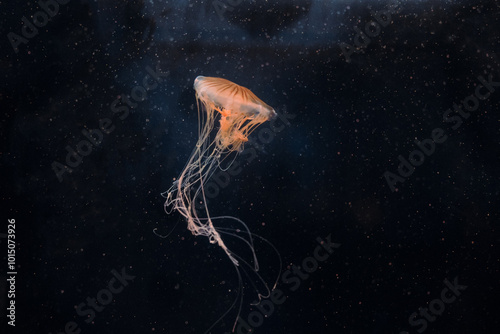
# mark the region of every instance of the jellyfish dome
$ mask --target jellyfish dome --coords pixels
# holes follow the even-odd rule
[[[252,92],[249,89],[222,78],[198,76],[194,82],[194,86],[197,100],[201,102],[205,111],[209,114],[217,111],[221,115],[220,122],[220,129],[218,133],[216,143],[220,149],[240,150],[242,144],[248,140],[248,135],[260,124],[277,116],[275,110],[260,99]],[[216,115],[209,115],[208,118],[213,117]]]

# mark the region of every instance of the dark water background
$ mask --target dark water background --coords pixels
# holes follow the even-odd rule
[[[355,26],[363,29],[375,12],[389,8],[384,1],[233,1],[222,14],[218,3],[207,1],[81,1],[60,4],[58,13],[15,53],[7,33],[21,34],[22,16],[30,17],[41,9],[37,2],[0,2],[1,43],[1,109],[2,225],[0,243],[3,262],[0,278],[2,326],[7,322],[6,246],[7,218],[16,220],[16,327],[6,326],[8,333],[58,333],[73,322],[82,333],[204,333],[233,302],[238,276],[224,252],[205,238],[192,236],[182,220],[167,239],[158,238],[152,229],[167,235],[179,220],[178,214],[165,215],[161,193],[168,189],[188,159],[197,139],[197,111],[192,83],[197,75],[223,77],[249,88],[282,115],[272,131],[268,123],[255,131],[245,151],[255,150],[238,158],[243,170],[222,186],[212,183],[220,193],[209,201],[213,214],[235,216],[245,221],[253,232],[268,239],[279,250],[284,264],[283,273],[313,254],[319,237],[341,245],[297,286],[280,281],[278,287],[288,298],[255,328],[254,333],[495,333],[499,331],[499,240],[500,84],[478,90],[485,98],[467,119],[452,108],[475,92],[481,77],[499,83],[500,7],[498,1],[403,1],[379,35],[346,58],[340,43],[354,44]],[[436,128],[448,137],[410,174],[392,190],[383,173],[398,173],[399,155],[408,160],[418,141],[430,138]],[[67,146],[73,150],[102,119],[110,119],[114,130],[70,171],[57,178],[53,163],[66,164]],[[74,309],[107,288],[115,270],[135,277],[88,323]],[[142,102],[131,98],[151,70],[164,73]],[[274,253],[262,245],[262,276],[270,281],[279,270]],[[463,287],[455,301],[442,304],[442,291],[455,279]],[[248,305],[255,296],[247,279],[241,318],[247,321],[256,308]],[[233,310],[211,333],[229,333],[236,315]],[[409,324],[409,316],[431,306],[439,315],[417,316],[418,325]],[[451,107],[449,123],[442,116]]]

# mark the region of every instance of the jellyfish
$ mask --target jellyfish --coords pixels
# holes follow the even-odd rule
[[[250,135],[260,124],[275,118],[277,114],[274,109],[261,100],[250,90],[225,79],[214,77],[198,76],[194,82],[198,113],[198,139],[189,159],[180,175],[175,181],[169,190],[163,194],[166,198],[164,206],[166,212],[178,211],[187,222],[187,228],[196,236],[200,235],[207,237],[210,243],[216,244],[224,250],[236,269],[239,281],[239,288],[238,293],[230,309],[213,324],[209,330],[227,314],[236,304],[240,298],[237,320],[240,313],[243,299],[242,294],[242,278],[239,267],[242,263],[249,267],[252,272],[256,274],[257,278],[265,287],[265,292],[258,291],[258,302],[263,298],[269,297],[271,291],[266,283],[258,273],[259,266],[254,248],[254,237],[258,238],[271,246],[278,256],[281,268],[282,262],[279,253],[273,245],[264,238],[252,233],[243,221],[235,217],[229,216],[211,217],[205,195],[205,185],[212,175],[218,168],[227,169],[242,150]],[[252,258],[248,261],[229,249],[224,242],[221,235],[235,237],[250,249]],[[214,227],[214,220],[230,219],[241,227],[234,229],[226,227]],[[272,290],[276,287],[279,278],[278,274]],[[235,319],[233,330],[237,327]]]
[[[198,76],[194,82],[198,113],[198,141],[184,169],[172,186],[166,193],[165,209],[168,213],[175,209],[187,220],[187,228],[194,235],[207,236],[211,244],[218,244],[226,253],[235,265],[239,265],[238,260],[225,244],[213,223],[214,218],[210,216],[206,202],[204,185],[217,168],[221,168],[222,161],[228,159],[233,152],[237,153],[242,151],[244,143],[248,141],[248,136],[261,124],[276,117],[276,111],[260,99],[249,89],[222,78]],[[203,202],[202,212],[198,212],[199,208],[193,200],[199,199]],[[237,218],[226,216],[216,218],[232,218],[242,224],[243,228],[249,232],[247,227]],[[212,135],[217,119],[219,126],[215,136]],[[251,237],[248,245],[252,246]]]

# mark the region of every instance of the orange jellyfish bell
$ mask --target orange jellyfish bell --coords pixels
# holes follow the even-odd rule
[[[207,114],[217,111],[221,114],[220,125],[220,129],[216,141],[219,148],[232,151],[241,149],[241,145],[248,140],[248,135],[260,124],[277,116],[275,110],[260,99],[249,89],[222,78],[198,76],[194,81],[194,85],[197,100],[201,101]],[[210,115],[207,117],[212,117],[215,115]]]
[[[198,76],[194,82],[194,88],[196,91],[198,98],[210,100],[214,102],[214,104],[227,110],[231,110],[237,113],[246,114],[250,116],[258,114],[266,118],[274,118],[276,114],[275,110],[260,99],[251,91],[247,88],[236,84],[228,80],[222,78]]]

